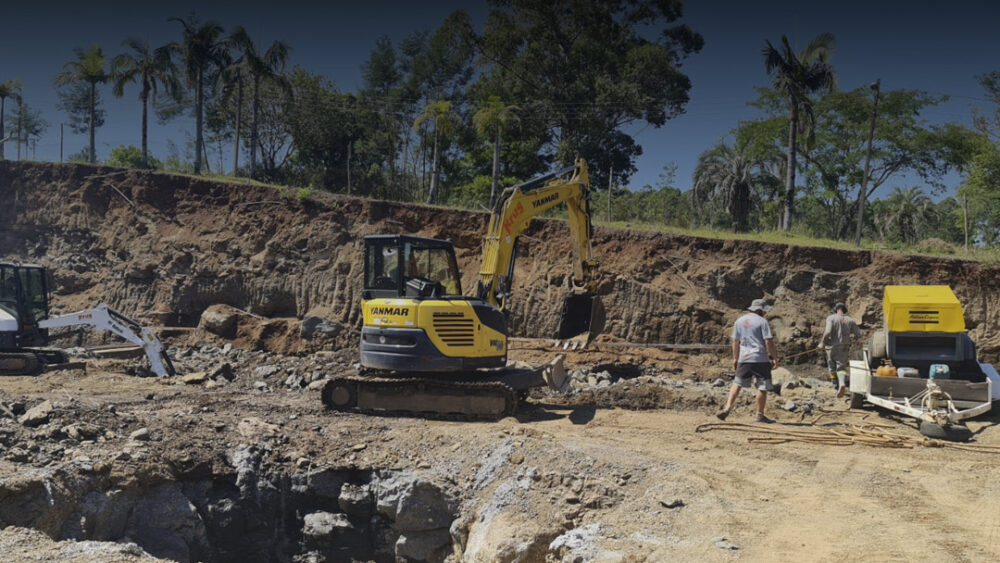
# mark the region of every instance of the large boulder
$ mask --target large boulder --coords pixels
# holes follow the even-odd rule
[[[392,527],[399,535],[395,544],[396,557],[412,560],[425,561],[441,561],[451,549],[451,537],[449,530],[458,508],[458,502],[446,488],[415,474],[401,473],[375,483],[373,488],[375,493],[377,512],[392,522]]]
[[[138,498],[132,508],[125,534],[152,555],[183,562],[203,561],[211,551],[204,523],[197,510],[181,491],[180,485],[173,483],[166,483],[152,488]]]
[[[302,533],[305,544],[313,546],[335,545],[341,534],[353,532],[354,528],[346,514],[320,511],[305,515]]]
[[[53,406],[51,402],[46,400],[33,407],[19,417],[18,422],[25,426],[32,427],[41,425],[48,422],[53,410]]]
[[[239,318],[242,312],[230,306],[221,304],[217,304],[209,307],[202,313],[198,327],[225,338],[235,338],[237,331]]]
[[[317,316],[310,316],[308,315],[303,318],[301,325],[301,336],[306,339],[323,338],[334,338],[343,330],[343,326],[339,323]]]

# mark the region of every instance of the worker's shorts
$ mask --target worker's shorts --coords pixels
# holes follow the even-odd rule
[[[773,391],[773,386],[771,372],[771,365],[768,361],[761,363],[744,363],[738,364],[734,381],[734,384],[742,388],[751,388],[751,381],[753,381],[753,388],[762,391]]]
[[[826,347],[826,353],[829,372],[834,373],[838,371],[848,371],[849,363],[849,347],[845,345],[834,345],[836,346]]]

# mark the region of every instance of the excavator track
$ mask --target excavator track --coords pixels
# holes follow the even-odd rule
[[[0,376],[14,376],[37,375],[47,366],[57,366],[69,363],[69,356],[62,350],[50,348],[26,348],[21,351],[15,352],[0,352]]]
[[[338,411],[387,416],[408,416],[441,420],[472,421],[495,421],[514,414],[518,403],[517,391],[505,384],[497,382],[449,381],[426,378],[350,376],[340,376],[329,381],[322,390],[322,401],[327,408]]]
[[[64,350],[53,348],[27,348],[25,351],[35,355],[45,366],[64,364],[71,362],[69,356]]]
[[[38,355],[32,352],[0,352],[0,376],[13,376],[36,375],[41,371],[42,363]]]

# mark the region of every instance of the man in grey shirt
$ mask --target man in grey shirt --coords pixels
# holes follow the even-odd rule
[[[849,351],[852,338],[861,338],[863,335],[855,320],[847,315],[847,308],[844,303],[839,302],[834,305],[833,313],[827,317],[822,342],[826,352],[831,381],[839,390],[846,385],[846,375],[848,368]]]
[[[740,317],[734,324],[731,337],[733,362],[736,375],[724,408],[717,413],[719,420],[726,420],[742,388],[751,388],[751,381],[757,390],[755,400],[757,422],[770,423],[774,421],[764,416],[767,392],[773,390],[773,384],[771,378],[771,370],[777,366],[778,356],[770,326],[763,314],[771,308],[765,300],[755,298],[748,309],[750,312]]]

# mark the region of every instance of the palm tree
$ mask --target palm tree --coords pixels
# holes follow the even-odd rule
[[[0,160],[4,160],[4,142],[6,140],[6,133],[4,121],[5,111],[5,103],[7,98],[10,97],[16,101],[20,101],[22,93],[22,85],[20,79],[9,79],[0,83]]]
[[[821,90],[832,90],[835,86],[835,77],[833,68],[829,61],[832,52],[834,39],[833,34],[823,33],[814,38],[800,53],[796,54],[790,45],[786,36],[782,36],[781,49],[775,48],[768,40],[763,51],[767,73],[772,76],[774,89],[789,102],[789,127],[784,209],[782,219],[782,229],[788,231],[791,227],[795,193],[796,137],[803,125],[810,125],[812,121],[812,102],[810,95]]]
[[[252,85],[252,101],[250,155],[250,178],[256,177],[256,159],[258,144],[258,126],[260,107],[260,84],[266,81],[274,83],[286,91],[290,92],[290,85],[282,73],[288,60],[289,48],[284,42],[276,41],[261,54],[243,26],[237,26],[230,37],[234,45],[241,53],[239,68],[237,75],[239,93],[237,97],[242,98],[242,75],[249,77]],[[241,102],[237,103],[237,148],[239,144],[239,113],[241,109]]]
[[[936,209],[933,200],[918,187],[914,186],[905,189],[895,188],[892,194],[887,199],[883,219],[886,226],[894,227],[904,242],[912,244],[918,241],[923,228],[934,221],[936,214]]]
[[[498,96],[490,96],[488,104],[477,112],[473,118],[474,125],[479,133],[484,135],[488,132],[492,132],[494,136],[492,178],[489,208],[493,208],[498,187],[500,145],[501,131],[511,125],[518,122],[520,118],[515,114],[521,109],[515,105],[505,105]]]
[[[108,60],[100,47],[95,44],[85,49],[76,49],[77,60],[68,62],[63,65],[63,72],[56,75],[55,84],[59,87],[75,83],[86,83],[89,87],[89,118],[88,122],[89,138],[89,163],[96,163],[95,134],[95,119],[97,96],[96,85],[108,82],[112,76],[107,70]]]
[[[113,93],[116,97],[122,98],[126,84],[136,83],[140,86],[139,99],[142,105],[141,128],[142,167],[148,167],[148,104],[151,93],[154,104],[159,84],[174,93],[177,87],[176,69],[171,61],[169,51],[165,48],[151,50],[148,44],[138,39],[131,38],[124,41],[123,45],[134,51],[116,56],[112,61]]]
[[[455,116],[451,109],[451,102],[446,100],[438,100],[427,104],[422,114],[416,118],[413,128],[417,129],[426,122],[430,123],[433,127],[433,150],[431,184],[428,192],[427,203],[433,203],[437,195],[440,175],[439,166],[439,146],[441,137],[449,134],[453,127]]]
[[[693,177],[695,197],[701,200],[711,197],[717,198],[726,207],[733,219],[735,232],[747,232],[749,228],[749,215],[752,205],[754,186],[767,176],[762,162],[749,156],[745,147],[733,147],[720,143],[700,155]]]
[[[168,17],[168,21],[178,21],[183,27],[183,38],[180,43],[174,42],[167,46],[170,52],[178,55],[182,59],[184,78],[187,86],[195,91],[196,131],[194,173],[200,175],[204,148],[203,128],[204,88],[208,74],[225,66],[229,57],[228,50],[228,41],[221,26],[213,21],[199,23],[193,14],[186,19]]]
[[[219,77],[222,98],[227,101],[231,101],[235,91],[236,96],[234,117],[235,121],[235,130],[233,164],[233,175],[236,176],[239,166],[239,158],[243,111],[243,97],[245,74],[244,56],[241,56],[233,60],[220,72]]]

